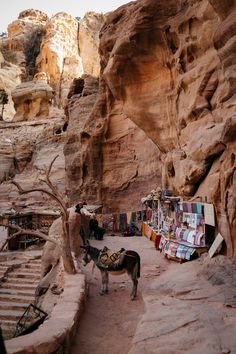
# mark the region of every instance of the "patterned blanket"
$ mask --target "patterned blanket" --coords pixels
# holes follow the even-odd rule
[[[101,264],[101,266],[106,266],[113,265],[118,263],[122,254],[124,253],[125,249],[122,248],[118,251],[114,251],[110,249],[108,249],[105,245],[102,251],[101,249],[101,252],[98,260],[98,264]]]

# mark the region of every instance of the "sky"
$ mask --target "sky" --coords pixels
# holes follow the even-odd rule
[[[105,13],[114,10],[120,6],[131,1],[132,0],[1,0],[0,23],[0,32],[7,31],[7,26],[12,22],[17,19],[20,12],[27,9],[35,9],[40,10],[44,12],[50,17],[61,11],[66,12],[70,14],[75,17],[83,17],[86,12],[90,11],[94,11],[100,13]]]

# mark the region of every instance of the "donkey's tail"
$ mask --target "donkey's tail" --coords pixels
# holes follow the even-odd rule
[[[138,266],[137,273],[137,278],[140,278],[141,266],[140,261],[140,257],[139,257],[137,262]]]

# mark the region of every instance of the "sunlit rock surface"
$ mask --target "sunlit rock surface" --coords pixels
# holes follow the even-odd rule
[[[59,106],[63,105],[67,95],[70,84],[73,79],[82,75],[83,69],[81,58],[79,55],[78,42],[78,22],[75,18],[68,14],[63,12],[60,12],[53,16],[48,22],[45,28],[45,35],[42,42],[39,55],[37,59],[37,70],[40,72],[45,72],[48,76],[48,82],[56,92],[57,96],[57,103]]]
[[[105,15],[92,12],[88,12],[81,20],[79,26],[79,45],[80,55],[82,59],[83,67],[85,74],[89,74],[94,76],[98,76],[100,72],[100,59],[98,51],[99,43],[99,33],[101,28],[104,23],[105,19]]]

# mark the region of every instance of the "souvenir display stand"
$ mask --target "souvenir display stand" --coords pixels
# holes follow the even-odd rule
[[[214,239],[214,231],[215,221],[213,204],[198,202],[186,202],[177,197],[163,195],[159,198],[158,203],[154,202],[149,199],[147,209],[150,209],[149,213],[152,216],[142,223],[142,235],[154,242],[156,249],[159,249],[165,257],[181,262],[190,260],[200,256],[203,253],[207,252]]]
[[[172,209],[173,211],[173,218],[171,223],[171,219],[167,218],[167,225],[165,219],[163,221],[163,227],[161,231],[162,235],[159,248],[163,255],[170,259],[177,260],[181,262],[190,260],[200,256],[203,253],[207,252],[212,242],[213,242],[215,221],[214,216],[214,208],[212,204],[197,202],[196,203],[179,201]]]

